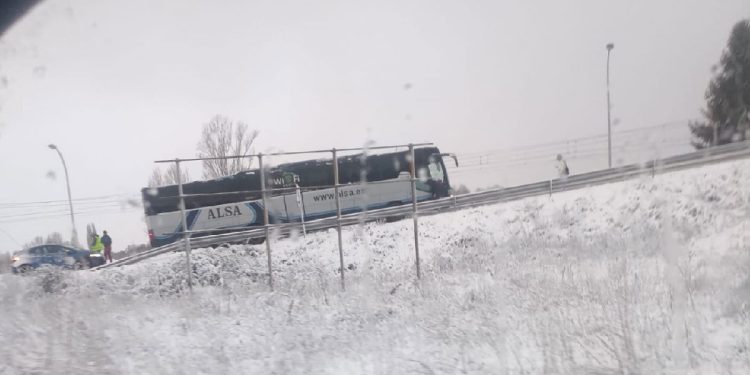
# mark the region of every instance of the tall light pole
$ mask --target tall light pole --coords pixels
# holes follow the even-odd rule
[[[55,144],[49,144],[48,147],[53,150],[57,152],[62,162],[64,169],[68,196],[70,212],[72,227],[72,236],[71,241],[75,246],[79,246],[78,238],[74,216],[69,179],[67,167],[64,158],[62,154],[58,148]]]
[[[606,45],[607,51],[607,62],[606,73],[607,95],[607,112],[608,134],[608,168],[612,168],[612,161],[611,122],[611,115],[610,92],[610,72],[610,54],[614,46],[613,42]]]

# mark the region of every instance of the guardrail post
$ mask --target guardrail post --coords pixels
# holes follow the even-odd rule
[[[178,192],[180,203],[181,221],[186,254],[186,266],[188,287],[192,290],[192,277],[191,256],[190,235],[187,228],[186,209],[183,191],[182,177],[180,165],[180,159],[175,159],[176,168],[176,172],[178,183]]]
[[[339,172],[338,165],[337,150],[332,148],[333,160],[334,184],[334,189],[337,217],[337,231],[338,243],[340,266],[341,288],[345,291],[345,272],[343,256],[342,231],[341,224],[341,209],[339,191]]]
[[[263,165],[263,154],[259,152],[258,156],[260,175],[261,190],[263,206],[263,216],[265,232],[265,238],[267,257],[268,273],[269,277],[268,281],[270,290],[273,291],[274,289],[273,283],[271,246],[270,245],[269,217],[268,202],[266,194],[266,184],[265,173]]]
[[[416,169],[415,164],[416,164],[414,148],[413,144],[409,144],[410,165],[411,181],[411,186],[413,215],[414,233],[415,255],[415,260],[417,276],[417,279],[421,279],[420,259],[419,250],[418,220],[418,215],[416,189]]]
[[[549,195],[551,198],[553,190],[552,187],[552,182],[553,184],[552,180],[549,180]]]

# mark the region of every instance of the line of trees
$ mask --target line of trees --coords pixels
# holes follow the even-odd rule
[[[168,168],[164,171],[158,167],[155,167],[149,180],[148,185],[150,187],[156,187],[168,185],[173,185],[178,183],[178,176],[176,164],[170,164]],[[189,173],[187,170],[183,169],[179,172],[182,177],[182,182],[186,182],[190,180]]]
[[[149,250],[152,247],[148,244],[132,244],[127,246],[124,250],[120,251],[113,251],[113,259],[118,260],[130,256]]]
[[[37,236],[31,241],[23,245],[23,248],[26,248],[38,245],[47,244],[57,244],[70,245],[70,242],[65,242],[61,233],[57,232],[54,232],[47,235],[46,237],[42,236]]]
[[[197,157],[218,158],[234,155],[248,155],[253,154],[253,144],[260,133],[256,130],[250,130],[247,124],[239,121],[235,122],[224,116],[216,115],[207,123],[203,126],[200,140],[197,146]],[[231,175],[251,168],[253,160],[252,158],[235,158],[233,159],[225,159],[205,160],[202,164],[202,175],[204,179],[212,179]],[[177,184],[180,179],[184,182],[190,181],[188,170],[182,169],[179,177],[175,164],[170,164],[165,171],[155,167],[149,180],[148,187],[154,187]]]
[[[721,56],[719,66],[714,68],[714,76],[711,80],[705,93],[706,103],[703,113],[705,120],[690,122],[690,128],[693,138],[692,145],[698,149],[750,139],[750,20],[745,19],[735,24],[732,30],[726,47]]]

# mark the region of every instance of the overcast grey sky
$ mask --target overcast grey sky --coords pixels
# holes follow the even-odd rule
[[[74,198],[115,195],[102,201],[116,201],[104,210],[98,202],[79,205],[95,212],[77,217],[79,234],[90,221],[114,234],[116,251],[131,243],[144,243],[147,239],[140,209],[121,210],[117,201],[136,194],[146,183],[155,159],[193,156],[202,125],[215,114],[223,114],[259,130],[258,150],[288,150],[358,146],[369,138],[381,144],[433,141],[444,151],[463,152],[508,148],[598,134],[606,130],[605,45],[614,41],[612,72],[613,110],[620,130],[699,117],[704,91],[734,22],[750,16],[748,0],[498,1],[106,1],[46,0],[0,38],[0,251],[16,249],[22,243],[55,230],[70,235],[64,206],[21,208],[28,213],[51,211],[56,217],[28,220],[1,203],[64,200],[66,196],[60,159],[45,145],[56,142],[68,161]]]

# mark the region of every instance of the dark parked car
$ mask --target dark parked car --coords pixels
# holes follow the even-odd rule
[[[15,273],[24,273],[43,266],[68,268],[69,269],[83,269],[100,265],[104,263],[103,257],[97,253],[92,254],[89,250],[80,249],[56,244],[47,244],[32,247],[25,249],[14,254],[12,258],[11,270]]]

